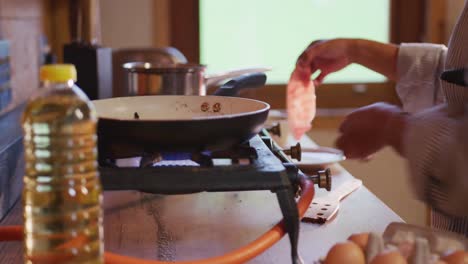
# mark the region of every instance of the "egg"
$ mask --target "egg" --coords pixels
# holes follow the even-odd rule
[[[365,251],[365,250],[367,246],[369,235],[369,233],[357,233],[359,234],[354,234],[349,237],[348,240],[353,242],[358,245],[361,249]]]
[[[397,251],[388,251],[380,254],[375,257],[371,260],[370,264],[407,264],[407,262],[405,258]]]
[[[365,264],[365,258],[363,250],[358,245],[351,241],[347,241],[345,242],[336,244],[331,248],[326,257],[324,264],[341,264],[345,263],[360,264]]]
[[[451,254],[442,258],[441,259],[449,264],[468,264],[468,253],[462,250],[458,250]]]

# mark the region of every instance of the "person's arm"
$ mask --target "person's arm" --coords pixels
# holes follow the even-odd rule
[[[321,72],[314,81],[316,85],[321,84],[326,76],[331,73],[338,71],[353,63],[357,63],[383,75],[394,81],[397,75],[396,70],[396,60],[398,52],[398,45],[381,43],[379,42],[361,39],[340,39],[314,41],[299,57],[297,63],[297,67],[301,68],[306,72],[313,74],[318,71]]]
[[[350,55],[352,63],[356,63],[361,65],[369,69],[379,73],[385,76],[389,79],[395,81],[397,80],[397,57],[399,49],[398,45],[382,43],[363,39],[350,39]]]
[[[361,108],[348,115],[340,127],[341,134],[336,143],[337,147],[343,150],[347,158],[354,159],[366,159],[385,146],[391,146],[404,157],[408,158],[408,163],[412,185],[419,199],[427,203],[441,213],[452,216],[468,216],[468,114],[456,118],[448,116],[446,104],[434,107],[417,114],[410,115],[406,114],[397,107],[383,103],[379,103]]]
[[[404,154],[407,158],[411,174],[411,181],[418,197],[429,204],[436,210],[444,214],[460,216],[468,216],[468,115],[457,118],[452,118],[447,115],[446,105],[441,105],[410,117],[403,140],[404,144]]]
[[[297,66],[306,72],[303,78],[306,82],[310,76],[316,72],[321,72],[314,80],[314,85],[320,85],[328,74],[338,71],[353,63],[359,64],[383,75],[392,80],[397,81],[396,89],[406,112],[415,112],[443,102],[445,97],[441,91],[439,77],[445,61],[447,50],[446,46],[426,43],[404,43],[400,45],[387,44],[363,39],[331,39],[333,40],[315,41],[302,53],[297,62]]]

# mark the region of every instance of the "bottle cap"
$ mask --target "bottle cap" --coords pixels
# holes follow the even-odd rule
[[[66,82],[70,80],[76,81],[77,79],[77,72],[75,66],[72,64],[51,64],[49,65],[45,65],[40,68],[40,80],[43,81],[62,82]]]

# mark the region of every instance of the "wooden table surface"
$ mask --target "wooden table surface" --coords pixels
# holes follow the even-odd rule
[[[199,259],[219,255],[247,244],[269,229],[281,219],[281,214],[275,194],[268,191],[233,192],[225,193],[200,193],[185,195],[174,195],[168,196],[142,193],[135,191],[109,191],[104,193],[104,215],[105,249],[117,253],[142,258],[174,261]],[[307,223],[301,223],[299,247],[300,254],[307,264],[325,255],[333,244],[345,240],[350,234],[367,231],[383,232],[390,222],[401,222],[403,220],[366,188],[363,186],[343,200],[337,216],[329,222],[322,225]],[[278,243],[248,263],[290,263],[290,249],[288,237],[283,237]],[[22,245],[18,242],[0,244],[0,263],[22,263]],[[339,165],[331,166],[334,186],[338,186],[344,181],[353,177]],[[21,203],[18,203],[0,225],[21,224]],[[313,146],[314,142],[305,137],[301,142],[303,146]],[[316,197],[326,194],[326,190],[319,190],[316,186]],[[291,137],[278,141],[293,143]]]

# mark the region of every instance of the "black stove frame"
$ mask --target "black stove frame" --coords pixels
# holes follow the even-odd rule
[[[104,190],[137,190],[154,193],[165,194],[180,194],[206,191],[211,192],[266,190],[276,193],[279,204],[283,215],[285,228],[289,236],[291,245],[292,263],[300,263],[298,253],[299,215],[295,200],[295,197],[299,187],[299,170],[285,154],[282,150],[276,147],[267,131],[263,130],[260,134],[251,139],[242,149],[256,150],[256,157],[251,157],[249,165],[236,164],[225,166],[171,166],[149,167],[117,167],[110,164],[100,164],[100,176]]]

